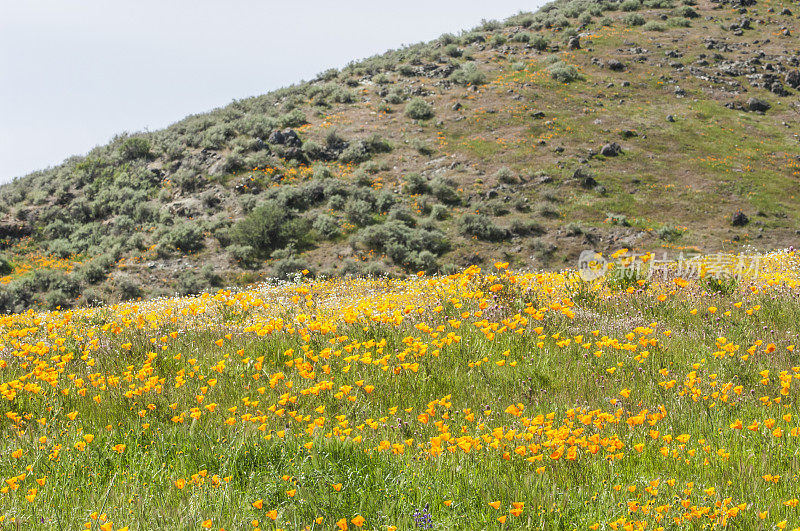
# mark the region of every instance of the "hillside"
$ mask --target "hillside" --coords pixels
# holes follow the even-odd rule
[[[65,307],[149,296],[199,292],[216,286],[246,284],[267,276],[371,274],[400,275],[420,271],[445,272],[504,259],[517,268],[572,268],[581,250],[633,249],[676,253],[773,249],[797,243],[800,224],[799,89],[798,6],[788,2],[661,0],[606,2],[572,0],[550,3],[535,14],[527,13],[354,63],[339,71],[326,71],[313,80],[187,118],[161,131],[123,136],[54,168],[31,174],[0,188],[0,235],[3,246],[0,310],[10,312],[39,307]]]

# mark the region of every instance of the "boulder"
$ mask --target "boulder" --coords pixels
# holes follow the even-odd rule
[[[606,62],[606,66],[611,70],[614,71],[622,71],[625,69],[625,65],[620,61],[616,59],[611,59]]]
[[[622,152],[622,148],[619,144],[615,142],[610,143],[606,144],[600,149],[600,154],[607,157],[614,157],[618,155]]]
[[[750,221],[746,214],[740,210],[737,210],[732,216],[731,222],[733,226],[743,226],[745,225]]]
[[[754,112],[765,112],[771,108],[771,105],[767,102],[758,98],[752,97],[748,99],[746,104],[747,110]]]
[[[572,36],[574,37],[570,37],[567,44],[567,49],[572,50],[581,49],[580,42],[580,38],[577,36]]]
[[[789,87],[796,89],[800,88],[800,70],[794,70],[787,72],[785,76],[784,81]]]
[[[284,145],[288,147],[301,147],[302,142],[297,134],[293,129],[288,128],[281,131],[275,130],[268,136],[268,144]]]

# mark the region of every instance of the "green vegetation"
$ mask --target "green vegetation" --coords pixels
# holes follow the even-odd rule
[[[276,274],[289,278],[298,267],[325,276],[360,274],[401,276],[423,270],[443,272],[475,263],[486,265],[498,252],[517,265],[548,269],[575,261],[583,249],[631,246],[643,251],[769,249],[796,244],[800,193],[793,122],[794,74],[798,69],[787,35],[800,33],[786,3],[747,6],[750,29],[736,29],[743,15],[707,2],[557,0],[535,13],[526,13],[382,54],[320,73],[315,79],[187,118],[159,131],[120,135],[111,142],[53,168],[28,175],[0,188],[0,240],[5,258],[0,264],[0,299],[3,311],[84,306],[133,298],[216,290],[219,285],[240,285]],[[363,244],[363,230],[381,232],[384,223],[397,249]],[[448,245],[430,247],[394,224],[443,236]],[[766,113],[747,112],[745,91],[771,105]],[[598,155],[604,145],[619,142],[622,156]],[[740,209],[750,222],[733,227],[730,217]],[[199,274],[202,266],[212,267],[214,275]]]

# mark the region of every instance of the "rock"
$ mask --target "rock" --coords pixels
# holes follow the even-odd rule
[[[567,49],[572,50],[580,49],[581,48],[580,44],[580,40],[579,36],[574,36],[569,38],[567,45]]]
[[[749,222],[749,218],[740,210],[738,210],[733,214],[731,222],[733,226],[744,226]]]
[[[581,187],[588,189],[594,188],[598,184],[595,178],[590,174],[581,168],[578,168],[573,174],[573,179],[577,180]]]
[[[288,147],[283,154],[283,158],[287,160],[294,160],[300,162],[306,162],[306,157],[302,150],[297,147]]]
[[[784,81],[789,87],[796,89],[800,88],[800,70],[793,70],[788,72],[787,72],[785,76]]]
[[[675,120],[674,116],[670,114],[671,115],[667,115],[666,120],[671,123],[674,123],[675,121]]]
[[[681,86],[676,86],[674,89],[674,94],[679,97],[682,97],[686,95],[685,90],[680,87]]]
[[[600,149],[600,154],[607,157],[614,157],[620,154],[622,150],[621,146],[615,142],[610,143],[606,144]]]
[[[531,113],[530,116],[536,119],[541,119],[545,117],[545,113],[542,111],[535,111]]]
[[[616,59],[611,59],[606,62],[606,65],[610,70],[615,71],[621,71],[625,69],[625,65],[620,61]]]
[[[170,213],[175,216],[186,217],[195,217],[203,212],[203,206],[200,200],[195,197],[186,198],[174,201],[166,205]]]
[[[754,112],[765,112],[771,108],[771,105],[767,102],[758,98],[752,97],[747,100],[747,110]]]
[[[284,145],[288,147],[301,147],[302,142],[297,134],[293,129],[288,128],[282,131],[274,130],[269,136],[267,141],[271,144]]]
[[[461,109],[462,107],[461,103],[460,102],[456,102],[452,107],[453,112],[454,111],[457,111]]]
[[[780,13],[781,15],[788,16],[792,16],[792,11],[787,8],[784,8]]]

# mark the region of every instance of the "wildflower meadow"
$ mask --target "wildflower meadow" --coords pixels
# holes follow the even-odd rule
[[[0,316],[0,529],[70,530],[477,529],[792,529],[800,527],[800,412],[796,409],[800,393],[800,254],[784,250],[759,256],[760,269],[744,276],[714,275],[701,266],[698,278],[683,278],[674,270],[646,276],[648,264],[634,274],[619,274],[626,252],[618,253],[605,275],[587,281],[576,272],[515,272],[499,261],[490,270],[473,267],[448,276],[416,275],[406,279],[316,279],[299,275],[295,282],[81,309]]]

